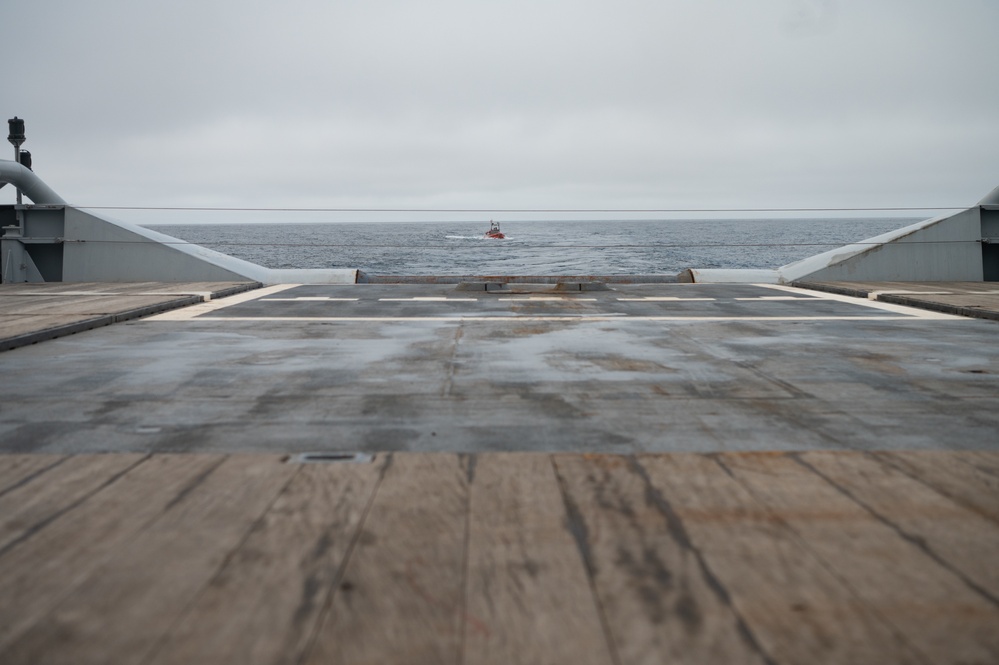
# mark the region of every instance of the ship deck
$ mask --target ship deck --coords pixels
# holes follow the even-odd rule
[[[786,663],[989,663],[999,658],[999,355],[996,322],[817,290],[756,285],[614,285],[608,290],[569,291],[517,284],[499,292],[443,285],[280,286],[221,296],[249,285],[2,285],[0,329],[15,348],[0,355],[5,387],[0,413],[0,663],[518,663]],[[863,285],[867,293],[921,289],[999,311],[988,285]],[[98,319],[103,327],[70,334],[74,327]]]

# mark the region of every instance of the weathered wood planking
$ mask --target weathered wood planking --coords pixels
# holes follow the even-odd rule
[[[967,508],[999,524],[999,474],[995,475],[975,463],[980,459],[977,454],[965,452],[921,451],[917,452],[878,452],[873,455]],[[994,456],[999,463],[999,453]]]
[[[800,459],[883,522],[892,526],[901,537],[916,544],[929,556],[964,580],[969,587],[975,588],[999,609],[999,525],[967,509],[931,488],[871,456],[825,452],[800,454]]]
[[[567,516],[549,456],[538,454],[481,454],[470,469],[471,490],[466,620],[463,662],[471,665],[533,663],[594,665],[614,662],[583,562],[566,527]]]
[[[34,480],[0,496],[0,554],[21,538],[26,537],[63,513],[121,475],[144,458],[141,454],[90,455],[73,464],[63,464],[56,466]]]
[[[68,283],[58,282],[36,283],[9,283],[0,285],[0,297],[42,297],[46,298],[99,296],[106,297],[146,295],[184,295],[206,293],[220,293],[238,289],[257,288],[259,284],[252,282],[151,282],[82,282]]]
[[[140,296],[120,294],[85,296],[81,295],[51,296],[41,298],[9,297],[0,296],[0,308],[3,308],[3,318],[16,317],[80,316],[109,314],[175,300],[184,296],[167,294],[159,295],[144,295]]]
[[[919,653],[863,602],[849,587],[845,586],[777,515],[755,500],[742,484],[728,475],[711,457],[698,455],[672,455],[668,456],[643,456],[635,460],[650,483],[651,498],[671,515],[671,529],[682,529],[744,622],[749,633],[772,662],[869,663],[926,663]]]
[[[959,454],[958,459],[967,463],[983,473],[995,478],[999,478],[999,452],[981,451],[969,451]],[[995,487],[995,485],[990,486]]]
[[[381,472],[381,464],[308,464],[299,467],[299,471],[243,542],[184,615],[182,620],[160,641],[158,652],[149,662],[153,665],[205,663],[250,665],[300,662],[308,647],[319,617],[337,579]]]
[[[919,544],[900,537],[897,529],[872,514],[846,494],[789,455],[743,453],[719,455],[720,462],[751,491],[754,497],[766,505],[799,534],[806,545],[816,555],[876,613],[933,663],[986,663],[999,661],[999,609],[954,573],[926,554]]]
[[[84,283],[18,284],[0,284],[0,340],[2,348],[10,348],[51,338],[52,333],[61,336],[109,324],[116,318],[127,314],[131,317],[145,308],[162,309],[190,304],[207,294],[230,294],[260,286],[255,283],[166,283],[145,282],[105,284]]]
[[[194,477],[166,508],[165,512],[138,537],[115,550],[92,574],[59,604],[0,654],[5,665],[44,663],[48,665],[124,664],[141,663],[214,575],[287,482],[294,470],[290,465],[276,464],[277,456],[233,456],[209,473]]]
[[[136,536],[183,494],[192,481],[209,472],[223,460],[222,456],[157,455],[136,466],[119,480],[0,556],[0,569],[11,572],[0,577],[0,662],[6,662],[3,648],[37,622],[97,569],[109,554]],[[83,463],[89,456],[73,456],[65,464]]]
[[[27,519],[0,556],[0,663],[360,663],[713,662],[934,663],[999,661],[999,608],[993,598],[998,525],[988,515],[999,459],[996,453],[840,453],[612,456],[513,454],[399,454],[380,456],[374,465],[288,465],[276,456],[164,455],[140,456],[0,456],[0,507]]]
[[[15,337],[62,326],[100,319],[101,315],[81,314],[79,315],[39,315],[9,316],[0,318],[0,340]],[[100,324],[105,325],[111,321],[106,318],[106,323]]]
[[[620,663],[637,664],[682,663],[767,663],[767,658],[741,625],[741,619],[727,598],[718,592],[717,583],[681,529],[677,529],[650,494],[649,480],[636,470],[630,458],[598,455],[555,455],[556,469],[562,484],[569,515],[569,525],[592,578]]]
[[[432,663],[436,664],[455,663],[459,661],[461,636],[465,625],[480,620],[465,613],[464,600],[468,488],[468,467],[455,455],[393,454],[333,599],[332,608],[319,629],[315,645],[306,663],[317,665],[323,663]]]
[[[7,455],[0,455],[0,497],[22,484],[43,473],[66,460],[68,456],[47,454],[11,454]]]

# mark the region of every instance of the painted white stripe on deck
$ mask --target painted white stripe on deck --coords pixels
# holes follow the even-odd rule
[[[578,301],[596,301],[596,298],[569,297],[563,296],[532,296],[528,297],[506,296],[496,298],[500,301],[519,301],[524,302],[528,301],[535,302],[555,302]]]
[[[359,300],[359,298],[340,298],[325,296],[301,296],[303,297],[289,298],[263,298],[261,302],[345,302],[354,302]]]
[[[967,319],[964,317],[899,305],[849,296],[825,292],[814,291],[808,293],[815,295],[811,299],[816,301],[829,300],[905,315],[910,318],[945,320],[954,320]],[[803,290],[796,287],[770,284],[755,284],[754,286],[792,293],[801,294]]]
[[[809,296],[760,296],[756,297],[747,297],[733,298],[737,301],[802,301],[815,300],[816,298]]]
[[[206,323],[227,322],[267,322],[306,323],[310,322],[333,323],[452,322],[659,322],[733,322],[748,321],[771,322],[868,321],[891,321],[921,319],[941,320],[946,319],[971,320],[966,318],[930,313],[930,316],[897,315],[846,316],[629,316],[625,314],[612,314],[569,316],[521,316],[513,315],[479,316],[347,317],[212,317],[198,318],[194,316],[183,319],[179,318],[169,319],[174,321],[189,320]],[[158,316],[145,319],[162,321],[167,319]]]
[[[617,301],[634,302],[680,302],[703,301],[714,301],[717,299],[707,297],[689,298],[670,296],[661,297],[657,296],[648,296],[646,297],[618,297]]]
[[[185,308],[178,309],[147,317],[145,321],[183,321],[190,320],[198,316],[215,311],[229,306],[252,301],[299,286],[299,284],[281,284],[253,290],[195,305]]]
[[[432,297],[420,297],[398,298],[379,298],[378,302],[476,302],[478,298],[460,298],[437,296]]]
[[[487,316],[361,317],[211,317],[203,321],[224,322],[359,322],[452,321],[485,322],[508,321],[562,321],[566,322],[595,321],[673,322],[694,321],[714,322],[741,321],[848,321],[919,319],[928,320],[969,320],[964,317],[910,307],[815,291],[815,297],[800,297],[803,291],[795,287],[758,283],[759,287],[796,294],[800,300],[813,301],[834,300],[897,315],[865,316],[657,316],[632,316],[622,313],[611,313],[584,315],[519,316],[513,313]],[[148,317],[145,321],[189,321],[229,306],[257,300],[302,285],[296,284],[285,284],[267,287]],[[425,301],[475,301],[476,299],[439,298],[419,299]],[[554,300],[578,300],[578,298],[555,298]],[[415,301],[418,299],[397,299]]]

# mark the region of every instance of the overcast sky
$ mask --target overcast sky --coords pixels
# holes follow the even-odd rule
[[[409,208],[695,208],[933,206],[972,205],[999,183],[999,3],[995,0],[505,0],[284,0],[175,0],[155,3],[130,0],[5,0],[0,11],[4,70],[0,112],[24,118],[36,173],[67,200],[78,205]],[[0,203],[13,202],[11,186],[0,190]]]

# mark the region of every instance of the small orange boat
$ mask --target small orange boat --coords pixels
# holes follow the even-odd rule
[[[486,232],[485,237],[489,238],[498,239],[504,239],[505,235],[501,231],[498,223],[494,221],[490,221],[490,229]]]

